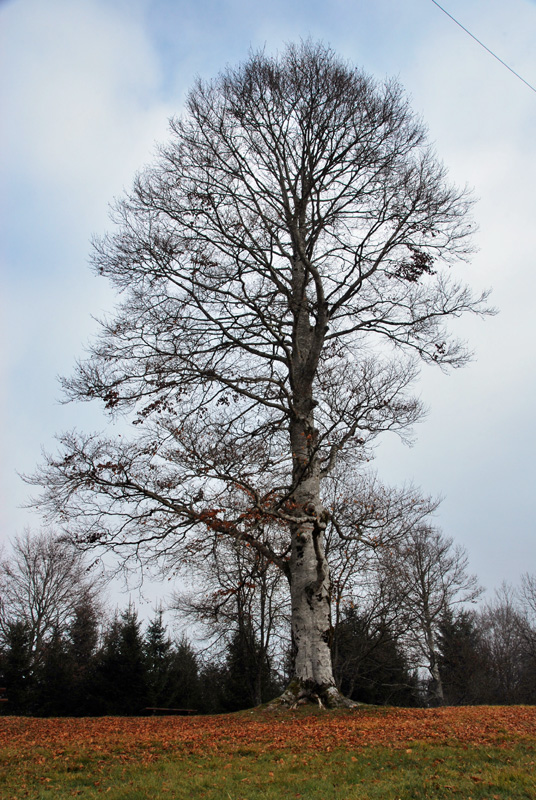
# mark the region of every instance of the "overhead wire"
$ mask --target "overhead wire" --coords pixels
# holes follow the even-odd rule
[[[531,90],[536,93],[536,88],[526,80],[480,40],[463,25],[451,14],[435,0],[431,0],[436,6],[482,47],[521,81]]]

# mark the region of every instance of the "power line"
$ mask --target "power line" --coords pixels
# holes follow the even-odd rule
[[[498,61],[520,80],[530,89],[536,93],[536,88],[533,86],[497,55],[472,33],[465,27],[453,16],[435,0],[431,1],[465,32]]]

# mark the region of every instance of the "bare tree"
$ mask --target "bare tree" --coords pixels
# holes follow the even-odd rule
[[[536,583],[534,575],[526,573],[521,578],[520,586],[515,588],[504,582],[496,592],[494,598],[486,603],[479,616],[488,665],[487,689],[489,702],[506,704],[511,703],[534,703],[536,699]]]
[[[519,602],[530,624],[534,627],[536,627],[536,574],[524,573],[521,577],[521,585],[518,591],[518,596]]]
[[[285,573],[290,583],[293,637],[296,649],[295,678],[286,697],[316,696],[331,704],[343,701],[335,688],[329,652],[330,582],[323,537],[331,514],[322,502],[321,485],[338,461],[351,470],[364,456],[366,446],[383,430],[405,434],[421,413],[420,404],[408,394],[419,360],[446,368],[465,364],[469,354],[445,329],[447,319],[468,312],[485,313],[485,296],[476,297],[454,277],[453,265],[469,253],[468,194],[451,186],[426,140],[425,130],[395,82],[379,83],[338,59],[330,49],[309,42],[287,48],[277,59],[258,52],[236,69],[229,68],[209,84],[198,81],[189,95],[185,117],[171,121],[172,138],[155,165],[139,175],[131,193],[115,205],[116,231],[95,243],[94,267],[125,296],[114,318],[103,322],[101,337],[64,387],[71,400],[100,400],[111,414],[130,414],[139,434],[132,438],[69,433],[61,437],[61,454],[50,457],[33,482],[45,486],[42,502],[54,519],[65,519],[74,539],[84,546],[100,546],[150,560],[204,557],[210,538],[227,537],[255,549]]]
[[[534,702],[535,696],[534,686],[535,666],[534,653],[531,654],[529,621],[519,600],[519,595],[511,585],[503,583],[492,599],[486,603],[479,616],[479,621],[482,631],[488,664],[488,682],[487,689],[490,702],[505,704],[525,702]]]
[[[422,525],[411,530],[403,543],[387,552],[383,560],[382,568],[403,596],[409,635],[407,640],[419,666],[425,666],[431,676],[433,701],[441,704],[445,701],[439,666],[439,654],[438,637],[441,624],[449,612],[457,605],[475,602],[483,590],[478,585],[476,576],[468,574],[468,556],[460,545],[454,546],[453,540],[428,525]]]
[[[254,548],[243,548],[233,540],[228,540],[214,548],[209,558],[191,565],[189,579],[195,590],[175,592],[172,606],[180,615],[201,625],[208,643],[207,649],[212,659],[216,653],[222,657],[233,641],[239,640],[248,656],[250,685],[247,690],[253,705],[260,705],[265,698],[266,688],[263,684],[270,676],[267,672],[267,665],[282,673],[285,657],[288,651],[288,626],[290,611],[283,573]]]
[[[36,535],[27,529],[23,535],[15,538],[10,557],[4,557],[0,563],[0,583],[2,595],[0,614],[0,628],[5,633],[10,623],[21,622],[27,626],[30,636],[32,653],[38,657],[45,641],[55,632],[65,629],[75,616],[76,610],[79,606],[95,600],[103,584],[99,578],[89,574],[83,554],[66,542],[61,540],[51,531],[42,531]]]
[[[520,632],[525,644],[525,660],[531,664],[533,686],[536,673],[536,574],[525,573],[521,577],[521,584],[517,593],[517,597],[519,609]],[[532,700],[536,695],[536,687],[532,692]]]

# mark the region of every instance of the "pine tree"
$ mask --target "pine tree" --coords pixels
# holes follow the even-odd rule
[[[73,700],[74,676],[74,663],[69,656],[69,644],[58,627],[43,645],[39,662],[36,668],[36,688],[35,713],[40,716],[71,716],[75,711]]]
[[[411,706],[416,705],[416,681],[411,672],[406,658],[389,626],[381,621],[372,629],[366,617],[362,617],[353,609],[349,609],[344,618],[334,630],[334,663],[335,675],[342,692],[353,700],[366,703]]]
[[[252,627],[246,624],[242,624],[237,629],[228,645],[224,674],[223,694],[226,710],[233,711],[258,705],[276,696],[281,689],[273,674],[268,657],[259,644]]]
[[[95,710],[94,690],[97,650],[99,638],[99,629],[98,610],[92,599],[86,599],[74,608],[74,615],[68,631],[68,655],[72,668],[72,713],[76,715],[92,715]]]
[[[144,639],[144,650],[146,662],[148,699],[149,705],[153,707],[170,707],[174,705],[173,700],[174,689],[172,672],[173,662],[172,642],[166,632],[166,628],[162,620],[163,613],[160,609],[148,626]]]
[[[444,690],[445,703],[449,705],[466,705],[487,702],[491,699],[487,687],[489,683],[489,675],[486,663],[486,658],[481,635],[476,623],[475,615],[468,610],[462,610],[455,614],[451,610],[445,616],[440,626],[438,639],[439,649],[439,668]]]
[[[105,641],[97,662],[95,688],[96,692],[95,705],[100,713],[116,715],[137,715],[148,705],[148,693],[146,665],[141,627],[134,609],[130,607],[117,618],[116,616],[105,635]]]
[[[197,654],[188,640],[183,636],[172,651],[171,682],[173,689],[172,699],[176,707],[200,710],[201,699],[199,675],[199,666]]]
[[[4,633],[4,644],[0,661],[0,672],[2,684],[5,688],[8,700],[6,713],[15,714],[27,714],[32,713],[35,700],[35,683],[34,660],[32,650],[32,633],[29,625],[25,621],[19,620],[7,623]]]

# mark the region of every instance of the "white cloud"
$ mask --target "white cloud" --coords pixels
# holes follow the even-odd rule
[[[165,137],[170,110],[160,97],[160,60],[144,29],[143,18],[134,1],[126,11],[113,2],[54,0],[19,0],[0,9],[4,34],[4,74],[10,77],[4,86],[3,111],[5,119],[3,180],[9,200],[1,223],[6,230],[2,267],[5,277],[2,319],[3,452],[10,456],[2,461],[2,488],[11,501],[0,506],[0,522],[6,536],[12,534],[26,516],[13,507],[28,495],[14,469],[31,470],[38,461],[41,443],[49,447],[53,433],[87,417],[86,409],[77,411],[58,408],[56,374],[69,372],[89,332],[95,328],[89,315],[111,305],[111,293],[104,283],[93,278],[86,267],[90,235],[106,226],[107,203],[130,182],[135,171],[151,158],[154,141]]]
[[[11,154],[11,166],[31,175],[33,180],[52,181],[55,185],[74,186],[113,183],[113,176],[124,172],[145,157],[148,142],[164,132],[165,106],[158,102],[160,75],[158,59],[143,30],[142,22],[135,14],[131,18],[114,10],[113,5],[86,0],[73,3],[68,0],[51,0],[45,4],[37,0],[26,0],[9,6],[4,15],[7,49],[4,57],[10,73],[5,100],[7,115],[7,144]]]

